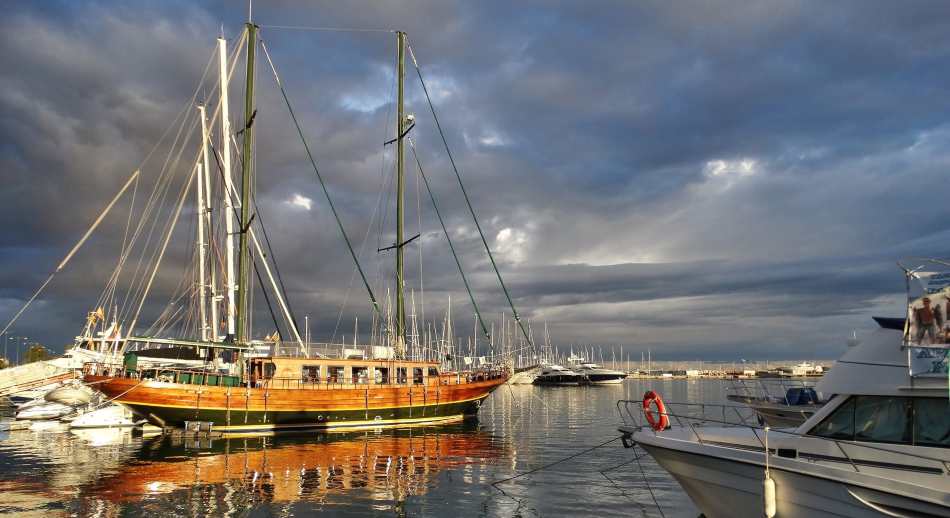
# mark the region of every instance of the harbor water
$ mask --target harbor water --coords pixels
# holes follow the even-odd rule
[[[723,403],[728,380],[627,380],[619,385],[576,387],[501,386],[482,406],[478,420],[449,426],[311,433],[271,437],[203,438],[139,437],[126,430],[67,431],[55,426],[0,432],[0,513],[28,516],[305,516],[320,512],[337,516],[660,516],[657,503],[665,516],[695,517],[699,514],[677,483],[646,455],[638,459],[617,440],[590,451],[584,451],[618,437],[619,417],[615,403],[620,399],[640,399],[646,390],[657,390],[667,401]]]

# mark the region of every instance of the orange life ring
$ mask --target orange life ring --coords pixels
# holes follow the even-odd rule
[[[645,393],[642,404],[645,417],[653,430],[658,431],[662,431],[669,427],[669,420],[665,405],[659,395],[652,390]],[[656,406],[657,413],[655,416],[651,408],[651,404]],[[657,419],[656,415],[660,416]]]

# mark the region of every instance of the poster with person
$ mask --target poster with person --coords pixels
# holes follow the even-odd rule
[[[939,269],[926,269],[922,267],[907,271],[908,281],[908,303],[904,339],[905,345],[908,349],[908,361],[912,376],[948,376],[948,356],[950,352],[950,289],[950,269],[938,263]]]

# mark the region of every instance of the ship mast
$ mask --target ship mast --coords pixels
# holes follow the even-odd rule
[[[225,194],[224,198],[225,204],[226,244],[226,270],[225,274],[226,308],[226,331],[227,339],[233,340],[235,333],[235,322],[236,310],[235,303],[236,279],[234,247],[235,223],[235,214],[231,194],[234,190],[231,169],[231,153],[228,93],[229,84],[227,66],[227,46],[225,38],[218,38],[220,85],[222,156]],[[217,337],[219,323],[215,321],[215,337]]]
[[[199,296],[200,336],[202,341],[210,341],[207,311],[207,277],[206,273],[207,267],[205,235],[205,221],[208,215],[205,190],[209,164],[207,153],[208,133],[206,119],[206,111],[204,105],[199,105],[198,109],[201,120],[202,136],[202,148],[198,174],[196,175],[198,204],[197,217],[197,238],[199,270],[199,280],[198,284]],[[210,191],[206,196],[210,198]]]
[[[242,152],[242,184],[240,204],[241,213],[239,251],[238,259],[239,271],[237,292],[236,341],[240,344],[245,344],[247,340],[247,305],[250,258],[248,254],[248,232],[251,222],[250,209],[250,198],[252,179],[252,153],[253,139],[252,124],[255,113],[253,100],[255,52],[256,48],[256,33],[257,27],[251,22],[246,23],[247,37],[245,107]]]
[[[397,184],[396,207],[396,330],[395,350],[396,358],[405,358],[406,340],[405,305],[404,288],[404,174],[404,135],[407,126],[404,111],[405,42],[405,33],[397,30],[397,123],[396,127],[397,143]]]

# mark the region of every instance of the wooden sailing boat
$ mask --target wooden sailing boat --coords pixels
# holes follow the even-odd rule
[[[223,340],[202,314],[201,341],[165,340],[169,344],[190,346],[208,351],[208,357],[237,354],[229,373],[220,369],[138,368],[133,355],[127,355],[124,365],[87,364],[83,379],[111,399],[160,427],[181,427],[193,422],[222,431],[264,431],[293,429],[373,426],[456,421],[476,414],[482,401],[509,377],[506,370],[488,368],[466,372],[444,372],[437,361],[412,361],[406,357],[407,333],[405,299],[403,293],[403,246],[409,243],[403,238],[403,141],[413,122],[403,111],[405,33],[397,32],[398,69],[396,234],[396,289],[395,332],[388,352],[378,357],[347,357],[342,350],[339,358],[300,356],[254,355],[248,331],[249,242],[254,239],[250,229],[251,181],[254,105],[254,63],[257,44],[257,26],[247,22],[245,31],[247,68],[242,178],[239,206],[232,208],[241,215],[233,232],[229,222],[228,240],[236,233],[240,236],[236,274],[229,242],[227,279],[237,279],[236,286],[227,288],[226,334]],[[219,38],[223,135],[230,135],[227,123],[225,44]],[[229,181],[228,138],[224,138],[224,177]],[[126,342],[162,343],[164,340],[125,338]],[[287,317],[299,343],[299,333]],[[204,143],[207,147],[207,129],[203,127]],[[203,171],[209,170],[206,157]],[[280,299],[282,310],[290,314]],[[202,183],[199,179],[199,199]]]

